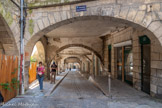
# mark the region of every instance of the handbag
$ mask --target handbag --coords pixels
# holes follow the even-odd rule
[[[44,75],[40,72],[37,73],[39,77],[42,77]]]

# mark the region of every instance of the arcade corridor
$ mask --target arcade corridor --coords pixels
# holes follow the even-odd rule
[[[2,99],[0,97],[0,105],[3,105],[2,108],[23,108],[27,107],[36,108],[40,107],[41,108],[162,108],[162,0],[0,0],[0,92]],[[56,83],[50,79],[55,79],[56,75]],[[42,87],[42,82],[44,82],[44,87]],[[41,86],[39,87],[39,82]]]

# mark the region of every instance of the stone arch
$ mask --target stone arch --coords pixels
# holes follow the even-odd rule
[[[1,41],[4,41],[1,43],[6,43],[2,46],[4,46],[4,50],[7,50],[5,51],[6,53],[4,54],[9,55],[17,55],[17,56],[19,55],[20,43],[20,34],[19,15],[19,11],[18,7],[14,6],[16,5],[14,4],[9,0],[1,0],[0,3],[0,19],[3,24],[3,28],[1,24],[0,33],[1,31],[0,35]]]
[[[80,56],[78,55],[69,55],[67,56],[62,58],[63,61],[68,58],[70,58],[74,57],[79,59]]]
[[[78,63],[80,68],[81,67],[82,62],[79,57],[75,56],[71,56],[69,57],[65,57],[64,60],[64,64],[73,63]]]
[[[25,78],[24,76],[25,89],[28,89],[29,83],[28,81],[29,77],[29,73],[28,73],[30,65],[31,58],[33,50],[34,50],[35,45],[37,45],[38,42],[39,45],[38,46],[42,47],[40,49],[39,48],[37,52],[40,53],[44,53],[43,54],[42,56],[42,54],[40,55],[41,56],[37,55],[34,56],[39,56],[39,57],[36,58],[39,58],[38,61],[39,63],[39,60],[42,61],[41,59],[42,59],[41,55],[42,57],[43,56],[43,59],[44,59],[43,62],[46,68],[46,43],[43,41],[45,41],[43,37],[40,39],[38,40],[40,41],[37,41],[33,47],[32,47],[30,52],[32,53],[29,54],[27,55],[29,55],[28,58],[25,58]],[[42,51],[43,49],[43,52]]]
[[[92,51],[102,62],[102,58],[100,54],[92,48],[88,46],[81,44],[70,44],[63,46],[57,50],[56,49],[56,54],[64,50],[65,49],[72,47],[80,47],[90,50],[88,51]]]
[[[26,41],[25,49],[26,51],[30,51],[31,49],[38,40],[46,34],[51,31],[59,27],[78,21],[89,20],[93,19],[97,20],[101,19],[105,21],[109,21],[121,23],[125,24],[128,26],[132,27],[137,30],[145,34],[150,38],[154,38],[160,47],[162,44],[162,34],[161,30],[162,28],[162,24],[161,22],[162,18],[161,9],[155,7],[159,7],[160,3],[161,2],[145,3],[138,3],[136,4],[132,3],[125,5],[126,4],[121,4],[111,3],[107,0],[108,1],[97,1],[93,1],[89,3],[85,3],[87,6],[87,11],[81,12],[76,12],[75,7],[76,5],[70,5],[55,7],[46,8],[42,9],[37,9],[33,10],[32,15],[28,17],[29,19],[27,23],[27,28],[32,28],[32,27],[29,26],[29,20],[33,20],[33,32],[31,34],[27,31],[25,35],[28,41]],[[81,5],[83,5],[78,3],[77,5]]]
[[[45,58],[46,54],[45,53],[45,49],[43,44],[42,41],[38,41],[33,49],[33,52],[35,49],[35,54],[33,54],[34,58],[37,58],[38,62],[41,61],[44,63],[45,63]],[[36,49],[37,49],[37,50],[36,51]],[[31,56],[32,56],[32,55],[31,54]]]
[[[0,33],[0,37],[1,39],[0,40],[2,51],[1,53],[3,53],[7,55],[19,55],[19,54],[16,42],[12,31],[7,23],[1,14],[0,15],[0,26],[1,28]]]
[[[76,61],[80,64],[81,61],[80,60],[78,57],[68,57],[64,59],[64,63],[66,63],[66,60],[73,59],[77,59],[74,61]]]
[[[160,15],[160,8],[156,9],[156,6],[161,3],[151,3],[153,4],[148,3],[144,3],[133,5],[134,4],[124,5],[114,3],[110,3],[110,1],[104,1],[104,3],[100,1],[99,0],[96,5],[96,0],[92,2],[86,2],[87,7],[87,11],[81,12],[76,12],[75,8],[74,8],[76,5],[69,5],[56,7],[50,8],[39,9],[35,9],[32,14],[36,17],[31,16],[31,18],[34,22],[34,30],[30,39],[29,34],[30,33],[26,33],[26,37],[28,37],[29,41],[27,45],[25,46],[29,47],[28,45],[35,41],[36,41],[42,36],[50,31],[63,25],[69,24],[74,22],[75,21],[84,20],[97,19],[101,19],[108,20],[121,23],[124,23],[141,31],[148,31],[152,32],[159,41],[161,44],[162,42],[162,33],[159,32],[162,27]],[[82,5],[78,3],[77,6],[78,5]]]
[[[65,57],[64,60],[65,65],[68,61],[68,60],[72,59],[76,59],[72,62],[74,63],[75,62],[79,64],[79,67],[81,67],[82,62],[80,58],[78,57],[80,56],[67,56],[69,57]]]

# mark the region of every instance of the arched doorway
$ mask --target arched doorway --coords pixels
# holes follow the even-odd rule
[[[29,75],[29,84],[30,84],[34,81],[36,80],[36,69],[39,62],[42,62],[44,66],[46,66],[45,57],[45,50],[43,45],[41,41],[38,41],[35,45],[32,52],[30,60]]]

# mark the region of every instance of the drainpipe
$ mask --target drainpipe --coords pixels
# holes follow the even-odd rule
[[[24,0],[21,0],[20,3],[20,77],[19,75],[20,79],[19,78],[20,82],[20,89],[19,94],[24,94],[24,24],[25,26],[24,22],[25,24],[24,17]]]

